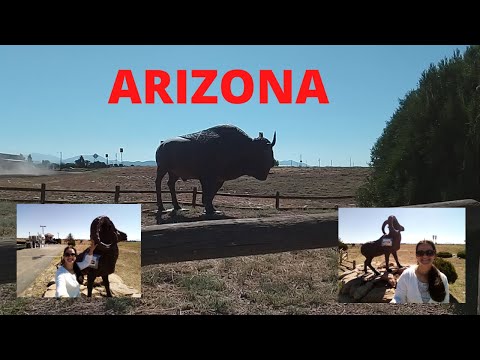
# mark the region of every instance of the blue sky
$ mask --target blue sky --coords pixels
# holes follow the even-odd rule
[[[451,243],[465,244],[465,208],[340,208],[338,216],[339,225],[338,229],[339,237],[344,243],[364,243],[368,241],[376,240],[382,236],[381,226],[386,219],[391,215],[396,216],[398,221],[406,229],[402,233],[402,243],[410,243],[415,244],[421,240],[432,240],[435,234],[437,243]],[[388,234],[388,226],[384,229]]]
[[[0,117],[2,124],[2,138],[0,152],[18,154],[40,153],[60,157],[60,151],[64,159],[79,155],[108,154],[110,159],[120,158],[119,148],[123,148],[122,160],[127,161],[154,160],[155,151],[160,141],[170,137],[186,134],[220,124],[234,124],[255,138],[261,130],[269,140],[277,131],[277,144],[274,149],[275,159],[302,161],[311,165],[349,166],[351,161],[353,165],[366,166],[370,159],[370,150],[407,92],[417,87],[421,73],[431,65],[451,56],[456,48],[463,52],[467,45],[296,45],[284,46],[276,45],[186,46],[162,45],[140,46],[114,45],[0,46]],[[175,102],[176,71],[182,69],[190,70],[213,69],[218,71],[218,76],[206,94],[219,96],[218,104],[190,104],[190,98],[200,81],[192,78],[187,79],[187,104],[163,104],[157,96],[154,104],[145,104],[145,70],[165,70],[171,75],[171,85],[167,90]],[[306,104],[279,104],[271,92],[269,104],[258,104],[258,70],[272,70],[279,81],[283,84],[283,70],[293,70],[293,99],[295,99],[304,74],[307,69],[319,70],[330,104],[319,104],[317,99],[308,99]],[[220,94],[220,81],[224,73],[233,69],[243,69],[252,75],[255,85],[253,97],[245,104],[236,105],[226,102]],[[130,99],[120,99],[119,104],[107,104],[119,69],[132,70],[143,104],[131,104]],[[238,96],[244,87],[237,78],[232,84],[232,92]]]
[[[41,225],[44,226],[43,233],[53,233],[55,237],[66,238],[70,232],[75,239],[90,239],[90,227],[91,223],[97,216],[106,215],[110,218],[116,227],[127,234],[128,240],[141,241],[141,204],[17,204],[17,238],[26,238],[30,235],[42,234],[42,230]]]

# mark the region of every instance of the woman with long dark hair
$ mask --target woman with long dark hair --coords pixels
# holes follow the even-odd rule
[[[81,274],[80,271],[90,265],[93,257],[93,251],[97,245],[92,242],[89,248],[89,253],[87,254],[82,262],[75,262],[77,254],[75,247],[69,245],[64,249],[60,267],[58,267],[55,278],[56,286],[56,298],[67,297],[80,297],[80,284],[78,280]]]
[[[449,288],[447,276],[439,271],[433,264],[436,254],[436,248],[434,243],[429,240],[422,240],[416,246],[416,251],[417,265],[407,268],[401,275],[398,280],[394,297],[390,303],[449,303]]]

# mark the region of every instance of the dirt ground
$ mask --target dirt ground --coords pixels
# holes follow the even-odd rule
[[[447,306],[408,305],[400,307],[387,304],[338,304],[337,299],[337,277],[338,259],[336,249],[329,248],[273,254],[186,262],[142,267],[142,299],[109,299],[94,303],[82,300],[61,304],[46,298],[41,302],[25,299],[17,300],[12,297],[8,284],[0,288],[0,313],[11,314],[66,314],[70,313],[115,314],[309,314],[326,315],[349,314],[461,314],[462,308]],[[365,182],[370,170],[366,168],[325,168],[273,168],[267,180],[262,182],[249,177],[243,177],[226,183],[220,192],[243,194],[274,195],[278,190],[282,196],[352,196],[346,199],[298,200],[280,199],[280,210],[275,209],[275,199],[258,199],[215,196],[214,206],[229,217],[238,218],[263,217],[324,212],[331,208],[356,206],[353,196],[358,188]],[[47,189],[74,189],[114,191],[116,184],[123,190],[148,190],[152,193],[132,194],[121,194],[119,202],[151,202],[142,206],[142,226],[157,224],[155,212],[155,167],[130,167],[105,169],[78,173],[59,173],[49,176],[0,176],[0,187],[39,187],[44,182]],[[114,194],[47,192],[46,200],[88,203],[113,203]],[[40,192],[4,191],[0,190],[0,199],[8,199],[17,203],[39,201]],[[162,216],[161,223],[197,220],[203,209],[199,207],[184,206],[189,210],[176,217]],[[177,190],[191,190],[196,185],[200,191],[199,181],[177,181]],[[192,200],[192,194],[178,194],[179,200],[189,204]],[[169,195],[164,193],[164,202],[168,205]],[[165,178],[162,189],[167,190]]]

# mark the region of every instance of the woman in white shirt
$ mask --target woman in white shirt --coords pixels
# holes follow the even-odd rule
[[[417,265],[407,268],[398,279],[394,297],[390,303],[449,303],[449,286],[447,276],[439,271],[433,264],[436,254],[436,248],[434,243],[429,240],[421,240],[416,247],[416,251]]]
[[[55,278],[56,286],[56,298],[67,297],[80,297],[80,286],[74,268],[77,252],[73,246],[67,246],[63,252],[63,256],[61,261],[61,265],[57,270]],[[89,249],[89,253],[85,255],[84,260],[76,263],[81,270],[89,266],[93,257],[93,252],[96,246],[93,242]]]

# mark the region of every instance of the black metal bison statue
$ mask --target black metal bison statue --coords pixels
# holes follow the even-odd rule
[[[214,197],[225,181],[232,180],[247,175],[262,181],[266,180],[270,170],[274,165],[273,147],[276,142],[276,131],[271,142],[261,134],[255,139],[250,138],[243,130],[231,125],[219,125],[202,131],[169,139],[161,142],[156,151],[156,159],[157,169],[156,184],[157,204],[159,213],[165,211],[161,196],[161,183],[164,176],[168,173],[169,179],[167,183],[170,190],[174,212],[181,209],[176,197],[175,184],[177,180],[199,179],[202,189],[202,202],[205,207],[205,214],[210,215],[216,213],[213,203]]]

